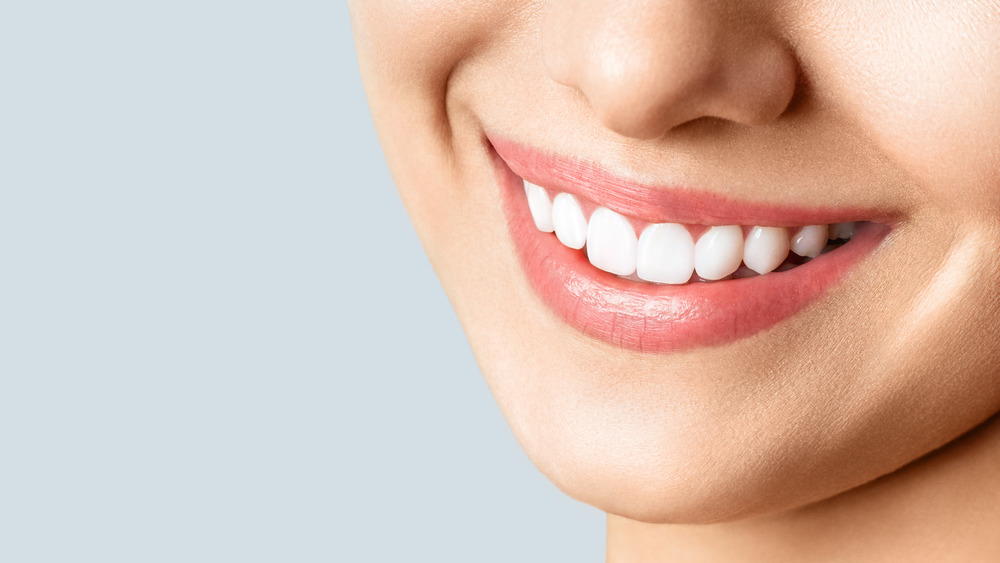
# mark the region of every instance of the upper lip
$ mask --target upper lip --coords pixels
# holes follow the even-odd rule
[[[778,204],[737,199],[723,193],[677,184],[655,184],[617,176],[598,165],[581,159],[558,155],[522,145],[496,135],[488,135],[489,142],[514,173],[527,181],[555,191],[572,193],[621,214],[652,223],[680,223],[698,225],[748,225],[786,227],[859,221],[873,221],[889,225],[898,222],[896,214],[883,210],[860,207]]]

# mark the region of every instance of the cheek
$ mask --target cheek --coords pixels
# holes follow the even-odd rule
[[[825,4],[808,25],[812,32],[803,49],[817,70],[817,89],[862,128],[876,136],[875,142],[901,167],[920,182],[931,198],[952,199],[957,191],[998,202],[997,172],[1000,143],[1000,96],[995,95],[1000,76],[1000,9],[976,2],[960,7],[950,3],[921,3],[892,1],[875,3]]]
[[[457,64],[495,36],[500,27],[495,23],[510,19],[510,8],[505,8],[503,2],[481,2],[454,0],[356,0],[349,3],[359,54],[369,59],[378,75],[388,78],[392,88],[406,88],[421,87],[443,95],[449,75]]]

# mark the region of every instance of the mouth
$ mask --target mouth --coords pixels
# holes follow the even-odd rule
[[[617,177],[590,163],[544,153],[497,137],[487,136],[511,237],[529,284],[547,307],[575,330],[612,345],[638,352],[664,353],[729,343],[771,328],[821,298],[879,246],[891,230],[891,219],[872,210],[780,205],[740,201],[712,192],[650,185]]]

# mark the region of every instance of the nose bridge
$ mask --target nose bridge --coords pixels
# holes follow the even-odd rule
[[[792,52],[763,26],[754,25],[751,15],[740,13],[739,2],[718,3],[708,0],[664,0],[654,1],[568,0],[549,2],[541,33],[542,52],[551,78],[578,90],[587,100],[597,118],[608,128],[628,137],[643,138],[659,137],[674,127],[700,117],[715,117],[749,125],[765,124],[783,113],[795,90],[796,66]]]

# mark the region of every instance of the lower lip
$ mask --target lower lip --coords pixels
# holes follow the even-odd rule
[[[552,233],[542,233],[535,228],[524,197],[523,182],[495,152],[491,151],[513,242],[530,285],[546,305],[568,324],[581,332],[606,343],[629,350],[654,353],[665,353],[724,344],[748,337],[765,330],[790,317],[820,298],[850,270],[877,247],[890,231],[888,226],[876,223],[862,223],[849,243],[790,270],[743,279],[670,286],[632,282],[599,270],[590,264],[583,252],[564,247]]]

